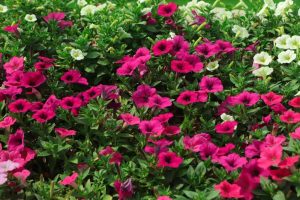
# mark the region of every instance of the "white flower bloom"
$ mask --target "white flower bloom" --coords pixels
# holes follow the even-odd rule
[[[296,59],[296,53],[295,55],[294,51],[291,50],[287,50],[282,52],[278,55],[278,57],[277,61],[282,64],[289,63],[290,63],[294,60]]]
[[[144,15],[148,13],[151,12],[152,8],[153,7],[147,7],[143,9],[142,8],[141,13]]]
[[[300,96],[300,91],[296,93],[295,96]]]
[[[220,116],[223,121],[234,121],[234,120],[233,116],[229,115],[225,114],[227,113],[222,113],[224,114],[220,114],[222,115]]]
[[[4,13],[8,11],[8,7],[0,4],[0,13]]]
[[[300,61],[299,61],[297,63],[300,67]]]
[[[273,72],[273,68],[267,67],[261,67],[257,69],[252,72],[255,76],[260,77],[261,77],[265,78]]]
[[[292,38],[287,39],[287,47],[290,49],[299,49],[300,47],[300,36],[296,35],[294,36],[290,37]]]
[[[26,14],[25,18],[24,19],[29,22],[35,22],[37,20],[36,15],[32,14]]]
[[[264,0],[264,4],[268,6],[267,7],[273,10],[275,10],[276,6],[276,5],[273,0]]]
[[[291,12],[291,9],[290,8],[293,4],[293,0],[285,0],[284,2],[280,2],[278,3],[276,8],[275,11],[275,16],[284,16],[282,17],[286,16],[287,13]]]
[[[84,0],[77,0],[77,5],[81,7],[85,6],[86,4],[87,6],[87,2]]]
[[[100,11],[104,9],[104,7],[105,9],[107,5],[105,2],[104,4],[100,4],[96,6],[96,11]]]
[[[81,16],[94,15],[94,14],[97,10],[96,6],[92,5],[86,5],[86,6],[82,8],[80,12]]]
[[[219,64],[218,61],[213,61],[215,62],[211,62],[207,64],[206,69],[209,71],[213,71],[219,68]]]
[[[214,14],[214,18],[215,20],[219,20],[223,21],[227,19],[231,19],[233,17],[231,12],[230,11],[226,11],[225,8],[217,7],[215,7],[215,8],[211,10],[211,14],[212,13]]]
[[[269,65],[271,63],[272,59],[272,57],[266,52],[262,52],[260,53],[255,55],[253,59],[254,59],[254,63],[256,64],[265,65]]]
[[[287,40],[291,38],[290,37],[289,35],[283,35],[281,36],[277,38],[276,38],[274,42],[275,42],[275,46],[282,49],[288,49]]]
[[[249,36],[249,34],[246,28],[236,25],[234,25],[232,29],[232,30],[236,35],[238,37],[242,38],[242,39],[250,37]]]
[[[246,15],[246,12],[243,10],[237,9],[232,10],[231,12],[234,18],[235,17],[242,17]]]
[[[177,35],[173,32],[171,32],[169,33],[170,37],[168,38],[167,39],[167,40],[171,40]]]
[[[84,57],[83,52],[79,49],[73,49],[70,51],[70,55],[76,60],[80,60],[84,59]]]
[[[117,4],[115,4],[110,1],[105,2],[107,3],[107,6],[108,10],[112,10],[115,9],[116,5]]]
[[[259,20],[263,20],[261,21],[266,20],[265,17],[269,14],[268,9],[268,5],[265,4],[261,10],[255,15],[261,19]]]
[[[300,7],[298,11],[298,16],[300,16]]]

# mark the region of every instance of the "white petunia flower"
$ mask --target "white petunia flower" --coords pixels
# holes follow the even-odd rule
[[[273,10],[275,10],[276,6],[276,5],[273,0],[264,0],[264,4],[268,6],[267,7]]]
[[[81,7],[85,6],[86,4],[87,6],[87,2],[84,0],[77,0],[77,5]]]
[[[231,12],[234,18],[235,17],[242,17],[246,15],[246,12],[243,10],[237,9],[232,10]]]
[[[233,116],[229,115],[225,114],[227,113],[222,113],[224,114],[220,114],[222,115],[220,116],[223,121],[234,121],[234,120]]]
[[[252,72],[255,76],[264,78],[264,79],[273,72],[273,68],[267,67],[261,67],[257,69]]]
[[[80,12],[81,16],[94,15],[97,10],[97,7],[93,5],[86,5],[86,6],[82,8]]]
[[[4,13],[8,11],[8,7],[0,4],[0,13]]]
[[[287,42],[289,38],[290,40],[290,36],[288,35],[283,35],[281,36],[276,38],[274,42],[275,42],[275,46],[282,49],[288,49],[288,47]]]
[[[83,52],[79,49],[73,49],[70,51],[70,55],[76,60],[80,60],[84,59],[84,57]]]
[[[294,36],[290,37],[292,38],[287,39],[287,47],[290,49],[299,49],[300,47],[300,36],[296,35]]]
[[[300,91],[296,93],[295,96],[300,96]]]
[[[142,14],[144,15],[150,12],[151,12],[152,8],[153,7],[145,7],[147,8],[143,8],[141,11]]]
[[[277,61],[282,64],[290,63],[294,60],[296,59],[296,53],[295,55],[294,51],[290,50],[288,50],[281,52],[278,56],[278,57]]]
[[[232,29],[232,30],[236,35],[238,37],[242,38],[242,39],[250,37],[249,36],[249,34],[246,28],[236,25],[234,25]]]
[[[32,14],[26,14],[25,18],[24,19],[29,22],[33,22],[37,21],[36,15]]]
[[[271,63],[272,59],[272,57],[266,52],[262,52],[260,53],[255,55],[253,59],[254,59],[254,63],[256,64],[265,65],[269,65]]]
[[[213,61],[215,62],[211,62],[207,64],[206,69],[209,71],[213,71],[219,68],[219,64],[218,61]]]
[[[173,32],[170,32],[169,35],[171,37],[167,38],[167,40],[171,40],[177,35]]]
[[[278,3],[276,8],[275,11],[275,16],[281,16],[283,17],[290,12],[291,12],[291,9],[290,9],[293,4],[293,0],[285,0],[284,2],[280,2]]]
[[[105,7],[106,9],[107,4],[105,3],[101,4],[100,4],[96,6],[96,11],[100,11],[104,9]]]
[[[223,21],[227,19],[231,19],[233,17],[231,12],[230,11],[226,11],[226,9],[224,8],[219,7],[215,7],[215,8],[211,10],[211,13],[215,14],[214,15],[214,20],[219,20]]]

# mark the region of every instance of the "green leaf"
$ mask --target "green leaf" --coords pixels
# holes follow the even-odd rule
[[[283,192],[282,191],[278,191],[273,197],[272,199],[275,200],[285,200],[286,199]]]

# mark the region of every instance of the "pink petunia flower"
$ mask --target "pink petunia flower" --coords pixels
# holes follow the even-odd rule
[[[219,184],[215,185],[215,190],[219,191],[222,198],[240,198],[242,197],[241,192],[241,187],[239,185],[235,184],[231,184],[225,180],[226,181],[223,181]]]
[[[180,132],[180,127],[176,126],[168,126],[164,127],[164,129],[162,133],[164,135],[171,136],[178,135]]]
[[[172,102],[171,102],[170,98],[166,97],[161,97],[161,96],[156,94],[156,95],[151,96],[149,99],[149,107],[152,108],[157,108],[162,109],[172,106]]]
[[[256,93],[253,93],[246,91],[243,92],[231,98],[231,102],[229,102],[233,105],[237,105],[241,104],[246,106],[249,107],[254,105],[259,101],[260,97],[260,95]]]
[[[120,166],[123,159],[123,157],[121,153],[117,152],[113,152],[111,157],[109,161],[110,164],[115,164]]]
[[[64,97],[60,102],[61,109],[62,108],[66,110],[70,110],[73,109],[80,108],[82,103],[81,99],[77,98],[79,97],[67,96],[69,97]]]
[[[262,147],[262,142],[257,140],[255,140],[251,143],[253,144],[248,145],[245,149],[245,154],[247,158],[251,158],[256,157],[260,155],[261,145]]]
[[[147,135],[153,135],[157,136],[161,135],[164,129],[162,125],[159,121],[155,120],[146,121],[145,119],[145,121],[141,121],[139,124],[139,130],[140,130],[142,134]]]
[[[56,116],[56,114],[53,110],[47,109],[43,109],[36,111],[32,116],[32,118],[39,122],[40,123],[44,123],[50,120]]]
[[[281,115],[280,116],[280,120],[283,122],[290,124],[294,124],[300,122],[300,113],[292,111],[293,110],[289,110],[285,112]]]
[[[215,127],[215,131],[220,134],[229,134],[229,135],[233,134],[233,133],[235,129],[238,124],[238,122],[234,121],[226,121],[220,124],[217,124]]]
[[[19,179],[22,184],[25,184],[26,180],[30,174],[30,171],[26,169],[21,169],[23,170],[19,170],[12,173],[14,174],[12,174],[15,178]]]
[[[69,185],[75,188],[77,188],[77,184],[75,182],[78,176],[78,173],[77,172],[73,172],[73,174],[69,176],[67,176],[62,180],[59,182],[60,185],[67,186]]]
[[[159,40],[161,41],[157,41],[153,46],[152,49],[153,53],[155,56],[159,56],[169,53],[172,49],[173,44],[172,41],[166,40]]]
[[[165,114],[160,114],[152,118],[151,120],[156,120],[160,122],[161,124],[165,124],[166,123],[174,116],[173,113],[163,113]]]
[[[189,51],[189,43],[185,40],[183,36],[177,35],[171,40],[173,44],[172,47],[171,55],[175,55],[180,52],[184,52],[188,53]]]
[[[121,118],[124,122],[125,123],[128,125],[136,125],[140,123],[140,118],[132,115],[129,113],[124,113],[120,115]]]
[[[183,139],[184,148],[190,150],[194,152],[199,152],[199,146],[203,144],[203,143],[207,143],[211,141],[211,136],[209,134],[205,133],[199,133],[192,136],[193,137],[187,136],[186,135]]]
[[[46,77],[40,72],[25,72],[23,75],[22,83],[21,81],[23,87],[28,88],[34,88],[39,86],[45,82],[46,81]]]
[[[295,139],[300,140],[300,127],[296,128],[294,132],[291,133],[291,138]]]
[[[25,99],[19,99],[13,102],[8,105],[9,111],[15,113],[24,113],[30,110],[31,108],[31,103]]]
[[[177,103],[183,105],[187,105],[192,104],[198,102],[198,95],[197,91],[183,91],[183,93],[182,91],[176,100]]]
[[[295,108],[300,108],[300,97],[296,97],[292,99],[288,102],[289,105]]]
[[[119,180],[115,181],[114,184],[115,189],[118,193],[118,199],[120,200],[124,200],[128,199],[132,197],[134,193],[132,181],[130,178],[126,180],[127,181],[122,182]]]
[[[4,118],[0,123],[0,128],[8,128],[13,125],[16,121],[16,119],[10,116],[8,116]]]
[[[138,108],[145,107],[149,106],[149,98],[155,95],[156,93],[156,89],[151,87],[147,85],[140,85],[136,88],[138,89],[134,92],[133,93],[132,98],[134,102]]]
[[[271,106],[276,104],[281,103],[281,102],[283,98],[283,96],[281,95],[279,95],[273,92],[268,92],[270,93],[263,94],[261,95],[261,99],[263,100],[266,105]]]
[[[278,164],[278,167],[281,168],[289,168],[295,165],[299,160],[299,156],[297,155],[295,156],[287,157]]]
[[[177,7],[176,3],[172,2],[171,2],[167,4],[162,4],[158,6],[157,14],[160,16],[166,17],[170,17],[176,12],[177,8]]]
[[[199,85],[201,89],[202,90],[206,92],[211,93],[222,92],[223,90],[223,86],[221,80],[219,78],[213,77],[204,76],[201,80],[199,84]]]
[[[226,53],[228,54],[232,53],[236,51],[236,48],[234,47],[233,46],[230,42],[222,40],[217,40],[215,43],[215,45],[217,45],[220,52]]]
[[[219,163],[225,168],[227,172],[235,171],[236,169],[240,168],[247,163],[247,161],[244,157],[240,157],[238,154],[234,153],[233,153],[226,156],[221,156],[218,160]]]
[[[110,146],[106,146],[105,148],[100,151],[99,152],[98,154],[103,156],[110,155],[115,152]]]
[[[171,200],[173,199],[168,196],[160,196],[156,199],[159,200]]]
[[[269,170],[270,175],[272,179],[279,182],[283,180],[283,178],[287,177],[293,174],[292,173],[290,170],[291,169],[283,168],[281,169],[273,169]]]
[[[266,169],[270,167],[271,166],[276,166],[281,162],[282,152],[282,147],[280,146],[274,146],[276,147],[267,148],[263,148],[261,151],[260,158],[256,161],[258,162],[258,166],[264,169]]]
[[[153,146],[147,145],[145,146],[144,150],[146,153],[153,154],[157,155],[162,152],[168,152],[169,150],[168,146],[172,144],[173,142],[166,139],[161,139],[156,141],[150,140],[147,141],[153,144]]]
[[[69,136],[73,136],[76,135],[77,132],[74,130],[70,130],[63,128],[55,128],[55,132],[58,134],[59,134],[60,137],[64,138]]]
[[[8,150],[12,151],[13,150],[22,150],[24,147],[24,133],[22,129],[18,129],[15,133],[16,134],[10,134],[9,137],[7,144],[8,144]]]
[[[188,73],[193,71],[193,66],[188,63],[188,62],[181,60],[172,60],[171,63],[171,68],[174,72],[181,73]]]
[[[201,159],[203,160],[207,160],[210,157],[214,157],[216,153],[217,153],[219,148],[213,143],[211,142],[205,142],[207,143],[200,144],[200,145],[196,147],[195,151],[198,151]]]
[[[161,152],[158,156],[158,161],[157,166],[159,167],[163,167],[178,168],[183,161],[184,160],[175,153],[173,152]]]
[[[16,56],[12,57],[9,61],[10,62],[5,63],[3,66],[7,74],[12,74],[14,72],[19,71],[23,71],[24,69],[24,58],[22,57],[17,57]]]
[[[81,75],[79,71],[77,70],[70,70],[66,72],[65,72],[61,78],[61,79],[64,83],[69,84],[76,83],[84,85],[88,85],[87,79],[83,77],[81,77]]]
[[[280,114],[284,113],[286,110],[287,112],[287,110],[283,104],[279,103],[277,104],[275,104],[269,107],[275,112],[275,113]]]
[[[18,35],[19,35],[19,31],[18,30],[19,24],[15,24],[13,25],[4,27],[3,31],[4,29],[4,31]]]
[[[199,55],[201,55],[205,57],[206,58],[212,57],[213,56],[219,53],[220,50],[218,45],[217,45],[210,43],[204,43],[202,44],[201,44],[195,47],[195,49]]]

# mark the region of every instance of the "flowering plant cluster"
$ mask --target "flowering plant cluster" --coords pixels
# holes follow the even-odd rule
[[[241,2],[228,7],[219,1],[209,2],[194,0],[185,3],[141,0],[137,1],[107,1],[101,4],[97,1],[73,0],[67,2],[46,0],[40,1],[28,0],[24,4],[10,0],[5,0],[0,6],[1,34],[0,65],[1,69],[0,108],[0,196],[6,199],[101,199],[177,200],[251,199],[295,200],[300,198],[300,60],[300,7],[291,0],[276,2],[272,0]]]

